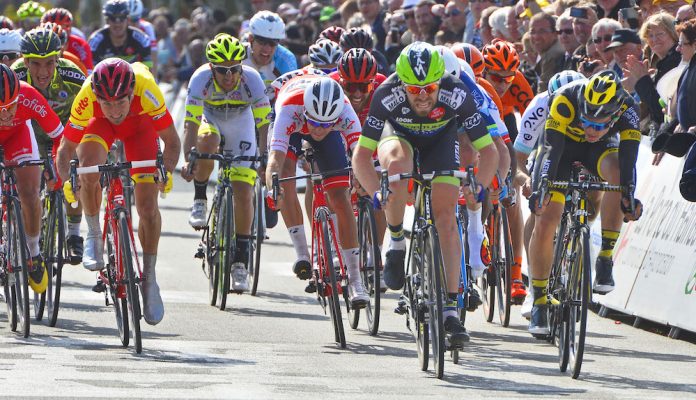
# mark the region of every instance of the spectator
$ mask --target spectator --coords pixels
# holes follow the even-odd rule
[[[213,29],[215,25],[212,9],[206,6],[202,6],[197,8],[192,11],[190,19],[192,24],[191,27],[202,39],[206,41],[212,38],[214,35]]]
[[[679,8],[683,6],[688,4],[686,0],[653,0],[658,5],[659,9],[673,16],[675,16]]]
[[[467,14],[455,1],[449,1],[445,6],[443,22],[443,29],[440,31],[443,32],[443,42],[452,44],[457,42],[461,42],[464,34],[466,23]]]
[[[481,13],[480,24],[480,38],[483,44],[487,44],[492,42],[495,37],[493,35],[492,28],[490,24],[490,16],[500,7],[493,6],[487,8]]]
[[[285,22],[287,27],[290,22],[295,20],[299,14],[299,9],[295,8],[291,3],[283,3],[278,7],[277,12]]]
[[[593,7],[588,4],[580,4],[574,8],[580,16],[573,17],[573,31],[578,41],[581,45],[573,54],[574,57],[581,60],[587,57],[588,55],[587,49],[585,44],[592,38],[592,29],[594,25],[598,20],[597,15]],[[571,14],[573,10],[571,9]]]
[[[636,0],[636,6],[638,10],[640,16],[644,21],[650,16],[659,11],[659,7],[651,0]]]
[[[261,11],[270,10],[272,10],[270,6],[269,1],[265,0],[250,0],[251,8],[251,12],[248,17],[250,17]]]
[[[610,68],[611,64],[613,64],[613,53],[605,51],[607,47],[612,41],[614,32],[618,29],[623,29],[617,20],[606,18],[601,18],[592,28],[592,37],[601,61],[602,61],[602,65],[597,65],[595,70],[591,71],[584,71],[588,73],[595,72],[600,69]],[[622,73],[619,67],[614,67],[614,71],[621,77]]]
[[[556,21],[552,15],[545,13],[540,13],[533,16],[530,21],[530,33],[532,44],[535,50],[539,55],[539,60],[534,68],[539,76],[538,87],[543,88],[547,87],[549,79],[556,73],[560,72],[565,52],[563,47],[560,43],[555,29]]]
[[[581,45],[574,33],[573,24],[573,20],[568,9],[556,20],[556,29],[558,34],[559,42],[565,51],[560,70],[577,70],[577,65],[579,58],[575,58],[573,55],[574,51]]]
[[[348,21],[354,14],[358,12],[359,9],[356,0],[346,0],[339,8],[339,13],[341,14],[342,24],[343,28],[347,25]]]
[[[525,31],[524,26],[520,24],[518,16],[519,15],[518,8],[519,7],[513,6],[509,7],[505,7],[508,9],[507,16],[506,20],[508,29],[508,37],[510,42],[516,43],[521,41],[522,35]]]
[[[537,62],[539,56],[536,52],[532,43],[530,32],[526,32],[522,37],[522,50],[519,54],[520,61],[520,65],[519,69],[532,88],[533,92],[537,93],[537,85],[539,80],[539,76],[534,68]]]
[[[696,17],[696,12],[691,5],[685,5],[680,7],[677,12],[675,16],[675,21],[674,23],[675,27],[684,22],[688,21],[688,20]]]
[[[631,0],[597,0],[597,14],[599,19],[605,18],[609,18],[618,21],[618,11],[623,8],[628,8],[633,6]]]
[[[463,41],[466,43],[470,43],[480,49],[482,48],[484,43],[481,37],[481,20],[483,11],[495,4],[490,0],[474,0],[470,2],[470,7],[472,15],[473,24],[471,24],[471,28],[467,27]]]
[[[384,24],[385,12],[383,11],[379,0],[358,0],[358,7],[365,21],[370,27],[376,38],[376,42],[375,47],[378,51],[383,52],[385,47],[386,32],[384,28]]]
[[[402,11],[404,16],[407,28],[406,32],[401,36],[401,45],[404,47],[410,44],[416,40],[415,38],[419,36],[420,34],[415,18],[415,6],[419,0],[404,0],[403,7]]]
[[[205,50],[206,42],[198,36],[188,44],[183,52],[177,76],[178,80],[183,83],[188,81],[193,74],[199,67],[207,62],[205,55]]]
[[[510,7],[501,7],[503,8],[498,8],[489,16],[488,20],[488,24],[491,28],[491,34],[493,38],[498,38],[506,41],[513,42],[509,38],[509,32],[507,24],[507,17]]]
[[[440,25],[440,20],[433,15],[431,9],[436,3],[432,0],[422,0],[415,6],[415,19],[419,33],[417,37],[417,41],[422,41],[430,43],[434,42],[435,35]]]
[[[604,52],[612,54],[614,66],[616,64],[615,70],[620,71],[619,76],[623,78],[623,70],[627,68],[626,62],[628,57],[631,56],[638,60],[642,60],[642,44],[639,36],[635,31],[628,29],[616,29],[612,36],[611,43],[605,48]],[[629,80],[624,82],[624,88],[630,93],[635,93],[634,86],[635,81]],[[631,83],[629,86],[625,83]]]

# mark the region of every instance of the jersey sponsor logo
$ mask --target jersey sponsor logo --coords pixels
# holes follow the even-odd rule
[[[160,101],[157,98],[154,93],[150,92],[149,90],[145,90],[144,92],[145,96],[149,99],[156,108],[159,108],[161,105]]]
[[[62,99],[67,99],[68,97],[68,93],[66,91],[62,90],[58,92],[58,96]]]
[[[380,120],[373,116],[370,116],[366,121],[366,125],[374,129],[378,130],[382,130],[384,127],[384,121]]]
[[[153,119],[151,120],[156,121],[162,118],[166,115],[166,112],[162,112],[162,113],[156,115],[151,118]]]
[[[466,130],[471,129],[480,124],[482,120],[482,117],[480,113],[476,113],[464,120],[464,126]]]
[[[18,99],[18,103],[23,106],[30,109],[38,114],[42,118],[46,117],[47,111],[45,105],[39,104],[39,100],[35,98],[31,99],[27,98],[27,97],[20,93]]]
[[[294,122],[286,128],[286,135],[290,135],[295,132],[297,131],[297,126],[295,122]]]
[[[336,123],[339,127],[339,129],[345,132],[346,131],[350,131],[355,124],[355,120],[349,119],[339,119]]]
[[[403,123],[412,123],[413,121],[413,119],[412,118],[396,117],[395,120],[396,122]]]
[[[438,107],[434,109],[428,114],[428,117],[434,120],[438,120],[442,118],[444,116],[445,112],[444,108],[442,107]]]
[[[528,133],[524,133],[526,134],[523,134],[523,138],[527,141],[531,141],[533,138],[534,137],[530,134]]]
[[[537,109],[532,112],[529,116],[529,118],[524,120],[523,123],[523,127],[526,129],[532,129],[534,123],[539,121],[545,118],[546,116],[545,108],[541,107],[538,107]]]
[[[89,104],[89,98],[85,97],[79,101],[78,106],[76,109],[76,113],[79,115],[82,115],[86,108]]]
[[[426,66],[430,66],[431,55],[430,51],[426,51],[426,48],[424,44],[415,44],[411,47],[411,51],[409,55],[409,59],[412,70],[416,78],[420,81],[425,80],[428,72]]]
[[[560,122],[554,119],[547,119],[546,121],[545,128],[548,129],[553,129],[558,130],[560,127]]]
[[[58,69],[60,76],[64,77],[65,78],[72,79],[80,81],[84,81],[85,77],[83,73],[80,71],[78,71],[70,69],[58,68]]]
[[[399,104],[401,104],[406,101],[406,97],[404,92],[399,88],[392,89],[392,94],[386,96],[382,99],[382,103],[387,110],[391,112],[395,110]]]
[[[78,125],[72,122],[69,122],[70,127],[77,130],[81,130],[80,131],[84,130],[84,127]]]
[[[19,69],[21,70],[15,70],[16,76],[17,74],[18,79],[26,81],[27,74],[27,70],[23,69]]]
[[[635,128],[639,127],[640,122],[640,119],[636,112],[634,107],[629,107],[625,104],[621,107],[626,107],[626,109],[623,113],[622,116],[624,116],[628,121],[631,125],[631,127]]]
[[[474,100],[477,106],[477,107],[481,108],[485,103],[485,99],[482,94],[479,90],[472,90],[471,92]],[[457,90],[459,89],[454,89]]]
[[[402,107],[402,111],[401,109],[402,114],[407,114],[411,112],[411,110],[407,107]]]
[[[438,101],[445,104],[451,108],[456,110],[462,105],[465,99],[466,93],[460,89],[456,89],[452,91],[441,89],[438,97]]]
[[[530,95],[525,90],[524,92],[518,84],[513,84],[509,89],[511,95],[515,96],[516,99],[519,105],[520,103],[525,109],[531,101]]]

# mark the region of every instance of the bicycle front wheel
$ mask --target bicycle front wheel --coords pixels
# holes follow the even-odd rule
[[[235,234],[234,225],[234,217],[232,193],[230,188],[225,188],[221,197],[216,221],[217,247],[218,255],[217,259],[218,263],[216,270],[218,274],[218,287],[219,309],[223,311],[225,310],[230,287],[231,264],[233,259]]]
[[[130,342],[130,328],[128,318],[128,305],[125,290],[119,282],[119,277],[117,271],[117,265],[121,256],[118,249],[116,240],[118,233],[114,231],[115,223],[111,221],[105,225],[106,232],[104,244],[108,262],[104,270],[98,277],[107,288],[107,299],[110,300],[116,319],[119,337],[123,347],[127,347]]]
[[[119,213],[118,225],[119,233],[119,249],[121,257],[121,265],[123,273],[123,283],[126,287],[126,296],[128,307],[128,313],[130,317],[131,331],[136,353],[140,354],[142,351],[142,343],[140,322],[141,316],[141,309],[139,293],[139,284],[140,280],[139,271],[137,271],[137,253],[132,238],[129,222],[125,210]]]
[[[360,225],[358,225],[360,253],[359,258],[362,278],[370,297],[370,301],[365,309],[365,313],[367,321],[369,334],[374,336],[378,334],[380,316],[381,292],[381,283],[382,263],[377,230],[373,206],[368,202],[364,202],[360,208],[359,221]]]
[[[341,307],[339,300],[339,291],[340,283],[336,278],[336,269],[333,263],[333,252],[334,248],[331,244],[331,232],[329,229],[329,216],[324,212],[320,212],[318,215],[321,228],[320,249],[322,253],[319,258],[321,264],[320,269],[323,283],[322,287],[328,292],[330,313],[335,335],[335,341],[339,344],[341,348],[346,348],[346,341],[342,318]],[[328,291],[326,285],[327,279],[329,283]]]
[[[499,218],[496,227],[495,242],[496,251],[494,253],[497,272],[496,288],[499,319],[502,326],[508,327],[510,320],[512,280],[511,279],[511,272],[513,256],[507,214],[505,209],[497,205]]]
[[[252,226],[252,239],[249,248],[249,277],[251,280],[251,287],[250,294],[256,297],[259,280],[261,253],[261,246],[265,238],[264,203],[263,187],[259,178],[256,181],[254,195],[254,220]]]
[[[8,205],[9,209],[8,215],[9,235],[10,240],[8,249],[10,265],[12,269],[14,277],[14,292],[12,297],[13,305],[17,311],[17,321],[20,328],[20,332],[25,338],[29,336],[30,330],[29,303],[28,270],[28,252],[21,213],[18,201],[13,198]]]
[[[428,306],[428,316],[430,329],[431,343],[435,371],[438,378],[442,378],[444,373],[445,336],[443,312],[444,300],[446,296],[444,289],[444,266],[442,260],[439,238],[436,230],[434,226],[430,226],[425,233],[424,271],[425,299]]]
[[[569,363],[573,380],[578,378],[580,372],[583,359],[586,336],[588,309],[592,291],[591,282],[591,272],[589,232],[588,227],[582,227],[576,243],[576,255],[569,275],[568,294],[569,304],[566,332],[567,336]]]
[[[44,231],[45,235],[43,241],[43,254],[49,279],[46,294],[46,303],[48,315],[48,322],[49,326],[55,326],[57,322],[60,300],[62,277],[62,269],[66,259],[65,254],[66,249],[65,206],[61,192],[56,192],[49,195],[50,201],[52,202]]]
[[[482,305],[484,316],[487,322],[492,322],[495,312],[496,294],[497,278],[498,280],[497,264],[492,261],[490,266],[484,270],[481,278],[479,278],[479,285],[481,289]],[[488,237],[489,243],[491,247],[495,247],[494,238],[498,229],[496,224],[498,220],[494,212],[491,212],[488,218],[485,228],[485,233]],[[470,249],[470,251],[480,251],[480,249]],[[491,256],[494,260],[495,255]]]

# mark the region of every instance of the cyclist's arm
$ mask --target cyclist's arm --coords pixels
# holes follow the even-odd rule
[[[277,173],[280,177],[286,156],[287,150],[289,146],[289,136],[300,129],[296,121],[292,119],[297,106],[283,106],[282,101],[276,103],[275,111],[276,115],[270,140],[270,151],[269,158],[266,170],[266,181],[267,187],[272,188],[272,174]]]
[[[533,182],[533,187],[535,191],[539,189],[542,173],[546,173],[551,181],[555,179],[559,162],[564,150],[565,144],[565,137],[564,132],[567,127],[567,125],[557,118],[551,113],[548,118],[545,125],[543,145],[539,146],[538,153],[535,163]],[[556,105],[556,100],[552,106]]]
[[[620,181],[622,185],[626,186],[631,185],[635,185],[636,181],[636,171],[635,166],[639,149],[641,137],[639,129],[639,118],[634,105],[632,105],[622,114],[617,124],[620,138],[619,149]]]
[[[174,124],[170,124],[167,128],[156,131],[164,143],[163,158],[165,169],[169,172],[173,172],[178,162],[179,156],[181,152],[181,143]]]
[[[271,107],[269,98],[266,93],[266,88],[260,74],[254,70],[249,71],[249,78],[247,82],[249,89],[252,94],[252,104],[251,106],[254,119],[258,134],[258,145],[261,155],[267,151],[267,141],[268,129],[270,122]]]
[[[375,172],[375,168],[372,160],[372,156],[377,148],[385,123],[388,118],[389,112],[384,106],[378,95],[381,91],[378,89],[374,96],[370,106],[369,114],[366,120],[356,146],[354,150],[352,160],[353,170],[358,181],[367,193],[375,193],[379,188],[379,182]]]
[[[56,165],[58,173],[62,181],[67,181],[70,177],[70,162],[79,144],[79,143],[71,140],[64,136],[63,136],[59,145],[56,157]]]
[[[499,154],[491,136],[488,132],[482,116],[478,111],[475,102],[471,96],[466,96],[462,105],[459,107],[458,114],[462,123],[462,129],[459,130],[459,134],[467,134],[470,139],[473,146],[480,154],[477,176],[478,182],[487,188],[491,183],[499,165]]]

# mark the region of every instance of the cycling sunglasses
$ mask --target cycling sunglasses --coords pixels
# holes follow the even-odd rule
[[[373,81],[365,82],[348,82],[344,80],[341,80],[341,84],[345,90],[349,93],[359,92],[366,93],[370,93],[374,90],[374,85]]]
[[[337,121],[323,122],[316,121],[309,117],[305,111],[304,115],[306,120],[308,124],[309,125],[316,128],[329,128],[335,125]]]
[[[6,61],[4,60],[6,59],[11,60],[19,58],[21,54],[17,52],[0,52],[0,60]]]
[[[582,116],[580,118],[582,123],[584,127],[589,128],[591,128],[598,131],[604,130],[609,128],[614,124],[615,120],[612,118],[610,121],[602,123],[591,121]]]
[[[486,78],[493,82],[498,83],[506,83],[508,84],[513,82],[516,76],[517,75],[505,76],[504,76],[490,72],[486,73]]]
[[[215,72],[222,75],[225,75],[229,73],[232,74],[238,74],[242,72],[242,66],[241,64],[238,64],[227,67],[218,65],[213,65],[212,67]]]
[[[414,85],[404,84],[404,89],[409,93],[413,95],[419,95],[424,93],[427,94],[431,94],[439,89],[440,82],[438,81],[423,86],[419,85]]]
[[[16,98],[11,102],[3,106],[0,106],[0,113],[7,112],[16,104],[18,103],[19,97]]]
[[[279,42],[275,40],[262,37],[258,36],[254,36],[253,39],[254,42],[257,42],[258,45],[263,46],[267,46],[274,47],[278,46]]]
[[[109,22],[113,22],[120,23],[125,21],[129,18],[128,17],[127,15],[114,15],[116,16],[111,16],[107,17],[107,21]]]

